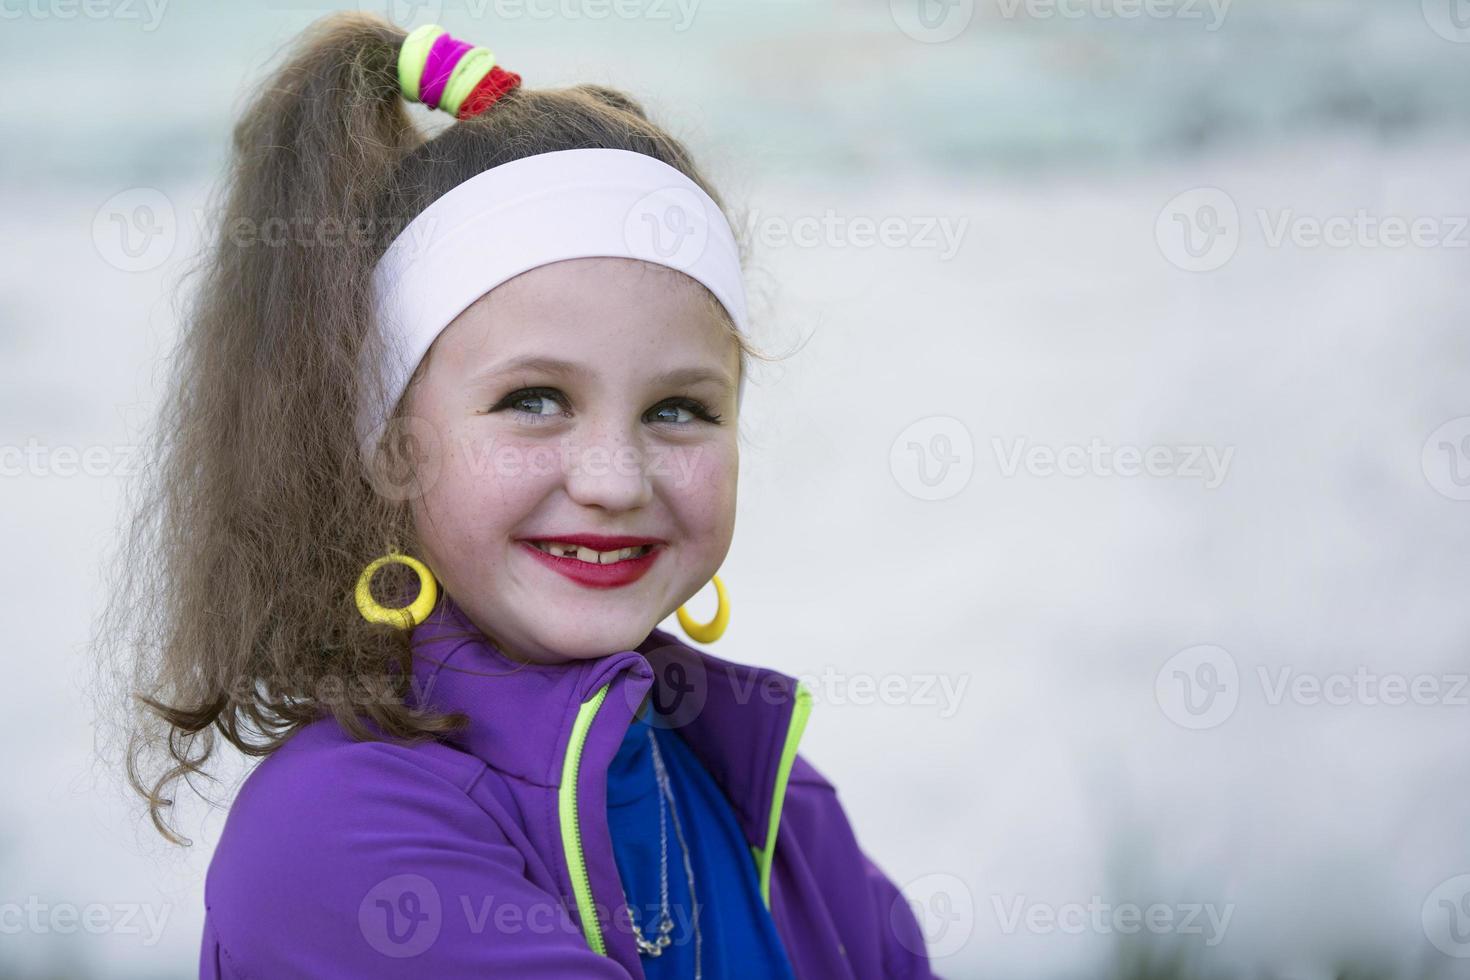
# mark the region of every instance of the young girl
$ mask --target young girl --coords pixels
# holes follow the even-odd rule
[[[316,23],[239,123],[219,240],[207,263],[160,428],[162,466],[123,560],[129,572],[111,626],[149,649],[132,683],[145,710],[128,752],[130,777],[166,838],[185,844],[164,819],[170,785],[205,771],[220,735],[261,762],[241,785],[208,871],[200,976],[239,978],[701,977],[898,978],[931,977],[917,920],[896,887],[859,847],[833,786],[797,751],[812,697],[791,675],[716,658],[654,627],[673,611],[693,640],[716,641],[731,610],[718,570],[731,542],[736,496],[736,423],[750,346],[738,247],[718,199],[681,146],[626,96],[598,86],[529,90],[486,51],[432,26],[406,33],[379,18],[340,14]],[[712,580],[720,608],[711,624],[694,623],[680,605]],[[409,99],[446,112],[444,128],[427,140],[404,110]],[[164,750],[162,772],[145,772],[150,749]]]

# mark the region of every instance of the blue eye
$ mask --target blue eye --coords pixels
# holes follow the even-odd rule
[[[492,412],[511,408],[518,414],[542,417],[548,417],[565,412],[565,405],[556,389],[541,387],[519,389],[510,393],[491,409]]]
[[[565,396],[558,389],[547,387],[525,387],[511,392],[487,411],[492,412],[512,410],[516,415],[547,419],[570,414]],[[677,397],[662,402],[644,416],[645,421],[684,426],[696,420],[722,425],[722,416],[711,412],[703,403],[691,398]]]
[[[668,400],[652,410],[652,414],[657,415],[661,414],[665,417],[652,419],[657,421],[683,425],[696,419],[717,424],[721,423],[721,416],[711,413],[705,405],[693,399],[682,397]],[[684,418],[679,417],[679,413],[684,413],[690,417]],[[674,417],[670,418],[666,413],[673,413]]]

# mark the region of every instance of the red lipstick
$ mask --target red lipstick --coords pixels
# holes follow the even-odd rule
[[[642,577],[662,553],[665,542],[660,539],[634,536],[578,533],[574,534],[540,536],[518,540],[524,549],[546,566],[579,584],[591,588],[614,588],[628,585]],[[648,546],[650,550],[644,555],[607,564],[595,564],[573,557],[552,554],[542,550],[533,543],[539,541],[571,544],[599,551],[609,551],[623,548]]]

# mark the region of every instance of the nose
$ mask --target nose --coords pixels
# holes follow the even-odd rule
[[[652,494],[647,452],[637,423],[626,424],[611,420],[583,420],[568,442],[568,451],[563,464],[566,488],[569,496],[578,504],[614,511],[635,509],[648,503]]]

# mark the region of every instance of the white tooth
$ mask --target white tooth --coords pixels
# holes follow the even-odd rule
[[[595,564],[608,564],[626,560],[646,554],[649,549],[645,546],[634,546],[603,552],[569,543],[549,541],[548,542],[534,541],[533,545],[550,554],[561,557],[574,557],[582,561]]]

